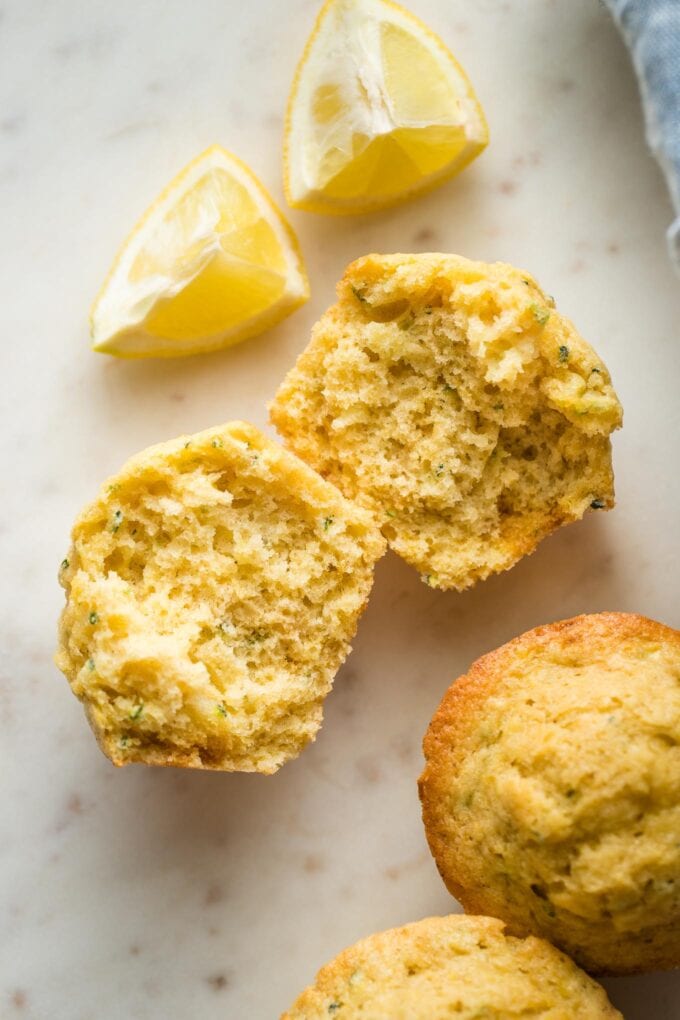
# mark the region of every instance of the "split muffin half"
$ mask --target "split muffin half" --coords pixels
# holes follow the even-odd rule
[[[117,766],[131,762],[272,773],[315,736],[322,719],[322,703],[344,658],[372,585],[374,564],[384,551],[384,542],[369,512],[354,505],[297,458],[247,424],[236,422],[149,448],[132,458],[78,517],[59,577],[68,597],[60,622],[57,661],[83,705],[102,749]]]
[[[414,566],[431,587],[464,589],[491,574],[509,568],[557,527],[614,504],[610,433],[621,425],[622,412],[604,363],[528,274],[504,263],[484,264],[448,254],[368,256],[350,265],[338,287],[338,301],[317,323],[310,343],[282,385],[271,407],[272,419],[288,447],[349,496],[375,512],[392,549]]]

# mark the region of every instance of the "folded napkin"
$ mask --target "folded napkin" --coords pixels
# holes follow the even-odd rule
[[[620,27],[631,53],[640,84],[644,108],[648,142],[659,162],[666,177],[677,216],[667,233],[669,248],[673,260],[680,273],[680,0],[605,0]]]

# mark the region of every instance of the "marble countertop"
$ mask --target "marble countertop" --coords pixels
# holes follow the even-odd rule
[[[338,221],[293,213],[313,281],[312,301],[281,327],[228,353],[177,362],[126,363],[89,353],[87,309],[127,229],[176,170],[210,143],[220,142],[248,161],[279,198],[282,112],[293,69],[317,7],[315,0],[164,0],[31,0],[0,3],[0,200],[3,230],[3,447],[1,732],[2,820],[0,828],[0,1016],[5,1020],[172,1020],[199,1015],[207,1020],[269,1020],[278,1016],[324,961],[358,936],[454,908],[425,847],[416,794],[422,733],[447,684],[477,656],[529,627],[584,611],[633,609],[679,627],[677,511],[680,483],[677,467],[680,289],[666,256],[664,234],[671,212],[660,174],[646,149],[635,82],[620,37],[597,0],[411,0],[410,6],[444,36],[467,68],[488,114],[493,139],[487,153],[455,182],[388,215]],[[535,273],[607,361],[625,408],[625,429],[615,437],[618,508],[559,532],[510,572],[461,595],[434,593],[393,556],[385,557],[351,657],[340,673],[316,744],[272,778],[132,768],[117,771],[100,755],[79,706],[51,661],[62,594],[55,579],[73,517],[104,477],[145,445],[236,417],[265,424],[265,405],[333,293],[333,285],[349,259],[372,250],[439,250],[514,262]],[[628,1020],[670,1020],[680,1015],[680,978],[654,975],[605,982]]]

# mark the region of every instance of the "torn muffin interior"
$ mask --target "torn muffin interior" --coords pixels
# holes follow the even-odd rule
[[[511,565],[559,525],[579,518],[587,511],[613,506],[610,432],[621,423],[621,410],[605,366],[530,276],[503,264],[485,265],[450,256],[424,256],[370,256],[350,266],[338,289],[339,301],[316,325],[311,343],[285,381],[272,405],[272,419],[289,446],[348,495],[377,511],[390,546],[416,567],[431,586],[462,588]]]
[[[356,508],[296,459],[254,429],[237,423],[146,450],[127,464],[77,520],[71,550],[61,575],[68,597],[60,627],[59,663],[85,707],[104,750],[118,765],[131,761],[270,772],[299,751],[320,727],[323,700],[344,657],[372,583],[373,566],[384,544],[369,514]]]

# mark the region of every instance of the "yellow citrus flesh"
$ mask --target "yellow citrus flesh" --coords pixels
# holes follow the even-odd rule
[[[182,170],[145,214],[123,246],[91,312],[93,349],[125,357],[166,357],[198,353],[233,345],[275,324],[309,298],[308,282],[295,236],[266,191],[247,167],[223,149],[215,145]]]
[[[299,65],[289,102],[285,144],[285,186],[289,205],[318,213],[363,213],[384,207],[431,188],[461,170],[483,150],[489,138],[484,116],[467,76],[438,37],[411,14],[389,0],[327,0]]]

